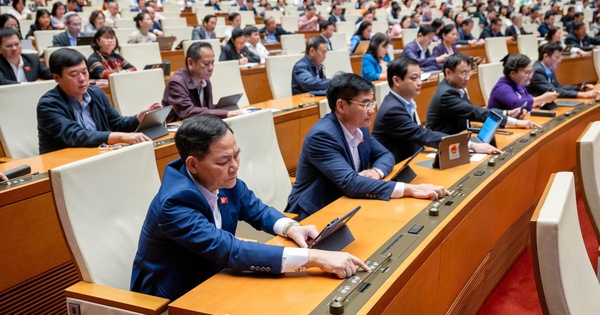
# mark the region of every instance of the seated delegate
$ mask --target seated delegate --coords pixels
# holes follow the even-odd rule
[[[274,17],[266,17],[264,21],[265,25],[259,32],[264,35],[265,40],[265,44],[275,44],[280,42],[281,35],[285,35],[294,34],[294,33],[286,31],[280,26],[276,26],[276,23]]]
[[[88,59],[90,77],[93,79],[107,79],[110,74],[115,73],[132,71],[136,71],[136,69],[133,65],[129,63],[121,56],[115,52],[120,49],[118,40],[113,29],[107,26],[103,26],[95,34],[91,46],[94,52]]]
[[[440,32],[440,37],[441,39],[440,44],[435,47],[432,52],[432,56],[438,57],[444,55],[452,55],[458,52],[456,44],[458,36],[457,28],[452,24],[448,24],[443,27]]]
[[[167,122],[171,122],[202,114],[211,114],[222,118],[236,116],[244,113],[240,110],[234,110],[230,111],[216,108],[213,102],[212,91],[212,85],[210,80],[214,67],[215,57],[211,44],[204,42],[198,42],[192,44],[188,49],[185,56],[186,64],[183,68],[177,70],[171,77],[167,84],[163,95],[162,104],[166,106],[172,105],[172,110],[167,117]]]
[[[12,84],[16,84],[24,82],[33,82],[39,79],[50,80],[52,76],[49,69],[41,63],[38,57],[33,54],[22,54],[22,46],[17,31],[11,28],[0,28],[0,85]]]
[[[356,272],[355,265],[370,270],[361,260],[347,253],[308,249],[307,244],[318,235],[315,226],[303,226],[288,218],[277,210],[262,203],[237,175],[239,164],[239,149],[232,131],[224,121],[212,115],[201,115],[184,120],[175,137],[175,145],[181,157],[166,166],[160,189],[150,205],[140,233],[139,245],[133,263],[131,282],[131,290],[174,300],[225,268],[246,272],[277,274],[299,271],[316,266],[326,272],[333,273],[340,278],[350,277]],[[258,229],[292,239],[300,248],[277,246],[239,240],[234,236],[237,224],[242,219]]]
[[[405,46],[401,56],[404,57],[414,59],[419,61],[419,64],[422,70],[426,72],[440,70],[442,67],[442,63],[448,56],[446,53],[436,57],[432,56],[428,48],[433,41],[435,34],[435,29],[429,25],[421,25],[418,31],[417,38]]]
[[[216,16],[211,14],[205,16],[201,25],[193,29],[192,34],[192,40],[207,39],[216,39],[216,34],[215,30],[216,26]]]
[[[327,90],[327,98],[331,112],[317,121],[309,131],[303,143],[298,164],[295,182],[285,211],[298,214],[300,219],[304,219],[342,196],[353,198],[362,198],[387,200],[391,198],[412,197],[430,199],[437,199],[449,193],[442,187],[426,184],[416,185],[380,180],[390,173],[395,164],[393,155],[378,142],[369,132],[369,127],[376,103],[373,99],[374,85],[364,78],[352,73],[343,73],[335,76],[331,81]]]
[[[66,28],[65,32],[53,36],[52,44],[53,42],[53,47],[58,47],[77,46],[77,37],[86,35],[81,33],[81,18],[77,14],[73,13],[68,13],[64,15],[65,20],[65,24]]]
[[[368,80],[373,81],[386,79],[387,75],[387,65],[390,61],[390,57],[388,54],[388,45],[390,44],[390,40],[388,36],[382,33],[377,33],[372,38],[366,54],[363,56],[361,64],[362,66],[361,75]]]
[[[327,52],[327,42],[320,36],[309,38],[306,44],[305,56],[294,65],[292,75],[292,94],[294,95],[314,91],[325,91],[329,84],[330,80],[325,77],[323,70],[323,61],[325,60]]]
[[[237,28],[232,31],[230,40],[228,41],[226,45],[222,47],[220,56],[219,61],[237,60],[241,66],[248,63],[260,63],[260,57],[252,52],[246,47],[247,37],[242,29]]]
[[[509,110],[522,107],[524,104],[526,110],[530,111],[535,107],[539,107],[543,104],[552,102],[559,94],[555,91],[549,91],[539,96],[534,97],[526,91],[526,86],[530,84],[533,73],[533,64],[527,56],[519,54],[520,55],[508,55],[502,60],[503,64],[503,72],[504,76],[500,78],[491,91],[488,103],[488,108],[506,109]]]
[[[105,25],[105,18],[104,13],[98,10],[94,10],[90,15],[89,22],[85,25],[84,30],[85,37],[86,36],[94,36],[98,29]]]
[[[137,30],[130,35],[128,39],[128,43],[130,44],[155,42],[157,37],[154,33],[150,32],[154,25],[152,20],[149,14],[146,10],[143,10],[135,16],[134,20],[136,24]]]
[[[350,51],[352,53],[354,53],[358,44],[362,41],[367,41],[371,39],[372,26],[371,22],[366,21],[362,23],[361,24],[358,29],[355,33],[351,38]]]
[[[46,153],[70,147],[94,147],[105,143],[110,144],[123,143],[132,144],[151,140],[142,133],[134,133],[146,112],[160,108],[161,104],[155,103],[145,108],[136,116],[122,117],[110,103],[105,93],[98,87],[89,85],[89,76],[85,58],[80,52],[67,48],[63,48],[56,51],[50,56],[49,63],[53,78],[58,84],[55,88],[45,93],[38,102],[37,112],[39,147],[40,154]]]

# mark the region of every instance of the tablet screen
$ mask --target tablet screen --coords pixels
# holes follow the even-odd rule
[[[485,143],[489,143],[493,137],[502,120],[501,116],[496,113],[491,111],[480,130],[477,137],[481,142]]]

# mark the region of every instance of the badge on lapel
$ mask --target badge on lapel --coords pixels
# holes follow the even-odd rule
[[[24,69],[26,71],[30,71],[31,69],[29,66],[25,66]]]
[[[220,203],[223,204],[227,204],[228,202],[228,198],[226,197],[221,197],[220,199]]]

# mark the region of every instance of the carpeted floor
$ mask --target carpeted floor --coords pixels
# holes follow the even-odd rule
[[[503,314],[542,314],[533,273],[533,266],[531,253],[531,249],[528,248],[509,271],[498,285],[478,312],[479,315]],[[584,204],[582,198],[577,198],[578,205],[579,219],[585,244],[593,266],[596,271],[598,259],[598,244],[591,224],[586,213]]]

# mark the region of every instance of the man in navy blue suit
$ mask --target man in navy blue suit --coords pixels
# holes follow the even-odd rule
[[[250,271],[275,274],[297,271],[312,267],[318,267],[324,271],[334,273],[340,278],[349,277],[355,273],[355,264],[366,270],[370,270],[361,260],[347,253],[307,249],[307,244],[318,235],[315,226],[301,226],[278,211],[262,203],[237,175],[239,164],[239,150],[232,131],[224,121],[212,115],[201,115],[186,119],[176,133],[174,142],[181,157],[167,165],[159,191],[151,204],[141,231],[138,249],[134,260],[131,283],[131,290],[174,300],[215,274],[226,268],[242,271]],[[295,241],[301,248],[275,246],[238,240],[234,235],[238,220],[244,220],[257,229],[287,237]]]
[[[304,93],[312,91],[319,91],[324,93],[329,84],[330,80],[325,77],[323,70],[323,61],[325,60],[328,49],[327,41],[322,36],[317,36],[309,39],[306,44],[305,56],[297,62],[294,66],[292,74],[292,95]]]
[[[374,86],[371,82],[355,74],[345,73],[335,76],[331,81],[326,95],[332,112],[321,119],[311,128],[304,141],[298,164],[296,180],[289,198],[286,212],[297,213],[300,219],[307,217],[342,196],[386,200],[408,196],[419,198],[434,199],[444,196],[447,192],[443,187],[426,184],[414,185],[380,180],[392,170],[394,163],[394,156],[369,134],[369,127],[375,104],[373,97]]]
[[[419,64],[422,70],[426,72],[431,71],[441,70],[443,61],[448,57],[448,54],[444,54],[436,57],[431,55],[431,53],[428,48],[433,41],[435,34],[435,29],[429,25],[421,25],[418,31],[417,39],[407,44],[402,53],[402,57],[412,58],[419,61]]]

